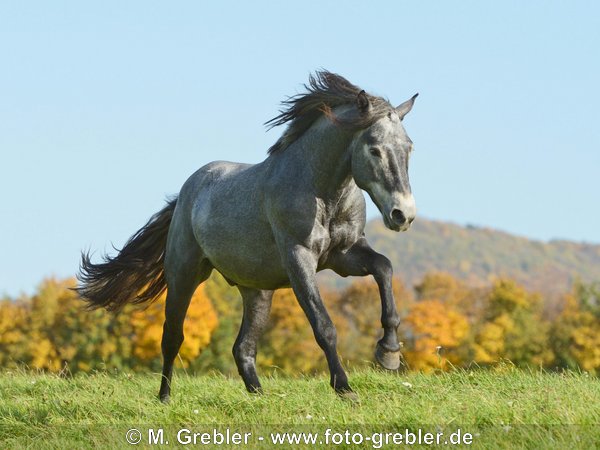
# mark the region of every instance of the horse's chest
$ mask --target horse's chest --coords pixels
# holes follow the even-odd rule
[[[349,248],[358,239],[360,234],[354,224],[344,221],[335,221],[333,220],[320,226],[316,235],[317,239],[315,239],[313,248],[318,255],[319,266],[325,266],[331,251],[342,248]]]

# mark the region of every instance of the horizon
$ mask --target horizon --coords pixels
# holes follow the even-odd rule
[[[536,242],[545,245],[551,245],[554,243],[566,242],[574,244],[600,248],[600,244],[566,239],[554,238],[547,240],[532,238],[485,225],[479,225],[470,223],[464,224],[460,224],[452,221],[429,218],[429,217],[418,216],[415,220],[418,226],[418,222],[423,221],[438,224],[448,225],[468,230],[479,231],[477,230],[488,231],[496,233],[504,234],[517,239],[525,239],[530,242]],[[42,277],[27,291],[23,290],[15,294],[9,295],[0,291],[0,298],[5,297],[16,299],[23,295],[31,295],[45,280],[52,279],[59,280],[74,279],[77,273],[60,275],[51,273]],[[367,217],[367,225],[372,222],[378,222],[383,227],[385,232],[394,233],[386,229],[380,216]],[[92,250],[91,254],[94,261],[98,260],[101,252]],[[398,272],[393,275],[399,277],[405,282],[403,272]],[[424,275],[438,273],[437,270],[424,272]],[[108,253],[112,255],[116,253],[114,249]],[[349,279],[353,279],[357,277],[349,277]],[[410,229],[408,231],[404,233],[410,233]],[[470,282],[466,284],[470,287]],[[335,276],[341,279],[342,278],[336,275]],[[106,253],[103,250],[102,254]]]
[[[231,7],[226,5],[126,3],[50,5],[35,3],[0,6],[0,47],[5,69],[0,74],[0,146],[3,150],[3,174],[0,185],[5,195],[0,231],[3,260],[0,272],[0,295],[31,293],[43,278],[75,276],[81,250],[89,248],[97,255],[124,243],[196,169],[216,158],[251,163],[263,160],[284,127],[265,132],[263,123],[276,115],[282,100],[301,91],[310,74],[321,67],[338,73],[370,93],[384,96],[397,105],[419,92],[419,96],[404,125],[416,147],[409,170],[419,218],[495,230],[541,242],[561,240],[600,245],[600,213],[595,207],[600,189],[600,132],[595,120],[600,99],[600,62],[595,56],[600,39],[600,4],[581,2],[559,5],[540,2],[482,5],[472,1],[434,6],[380,2],[367,7],[355,1],[343,5],[312,3],[290,15],[289,6],[256,3]],[[381,218],[367,196],[369,220]]]

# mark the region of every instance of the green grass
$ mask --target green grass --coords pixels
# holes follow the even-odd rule
[[[498,371],[462,371],[433,375],[413,373],[394,374],[373,370],[350,372],[350,381],[361,399],[359,404],[341,400],[330,389],[325,377],[309,378],[263,377],[264,395],[252,395],[245,392],[241,380],[217,375],[193,377],[179,372],[175,375],[171,405],[162,405],[156,398],[159,376],[154,374],[108,374],[80,375],[67,379],[45,374],[35,374],[22,371],[6,371],[0,374],[0,448],[129,448],[124,438],[126,430],[135,427],[147,434],[147,428],[164,428],[165,437],[174,448],[177,432],[182,426],[197,432],[218,429],[261,434],[267,438],[272,431],[307,431],[323,433],[328,429],[363,433],[416,431],[420,428],[434,433],[441,429],[447,435],[459,428],[474,435],[472,448],[597,448],[600,443],[600,381],[583,373],[565,373],[525,372],[508,368]],[[264,441],[247,446],[239,445],[234,448],[268,448]],[[203,447],[199,443],[186,448]],[[363,445],[359,448],[372,448],[371,444]],[[276,448],[300,448],[280,445]],[[330,444],[316,448],[333,448]],[[349,444],[339,448],[355,448]]]

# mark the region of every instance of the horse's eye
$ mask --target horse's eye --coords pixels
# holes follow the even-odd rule
[[[381,158],[381,152],[378,148],[374,147],[372,147],[371,149],[370,147],[370,152],[374,157]]]

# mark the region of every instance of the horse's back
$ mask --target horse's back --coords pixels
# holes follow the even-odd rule
[[[182,188],[179,196],[185,198],[186,203],[189,203],[191,218],[194,228],[203,228],[215,223],[223,227],[224,222],[239,219],[243,216],[247,219],[251,219],[252,212],[256,212],[256,194],[260,189],[256,173],[257,165],[248,164],[225,161],[214,161],[202,167],[188,179]]]

